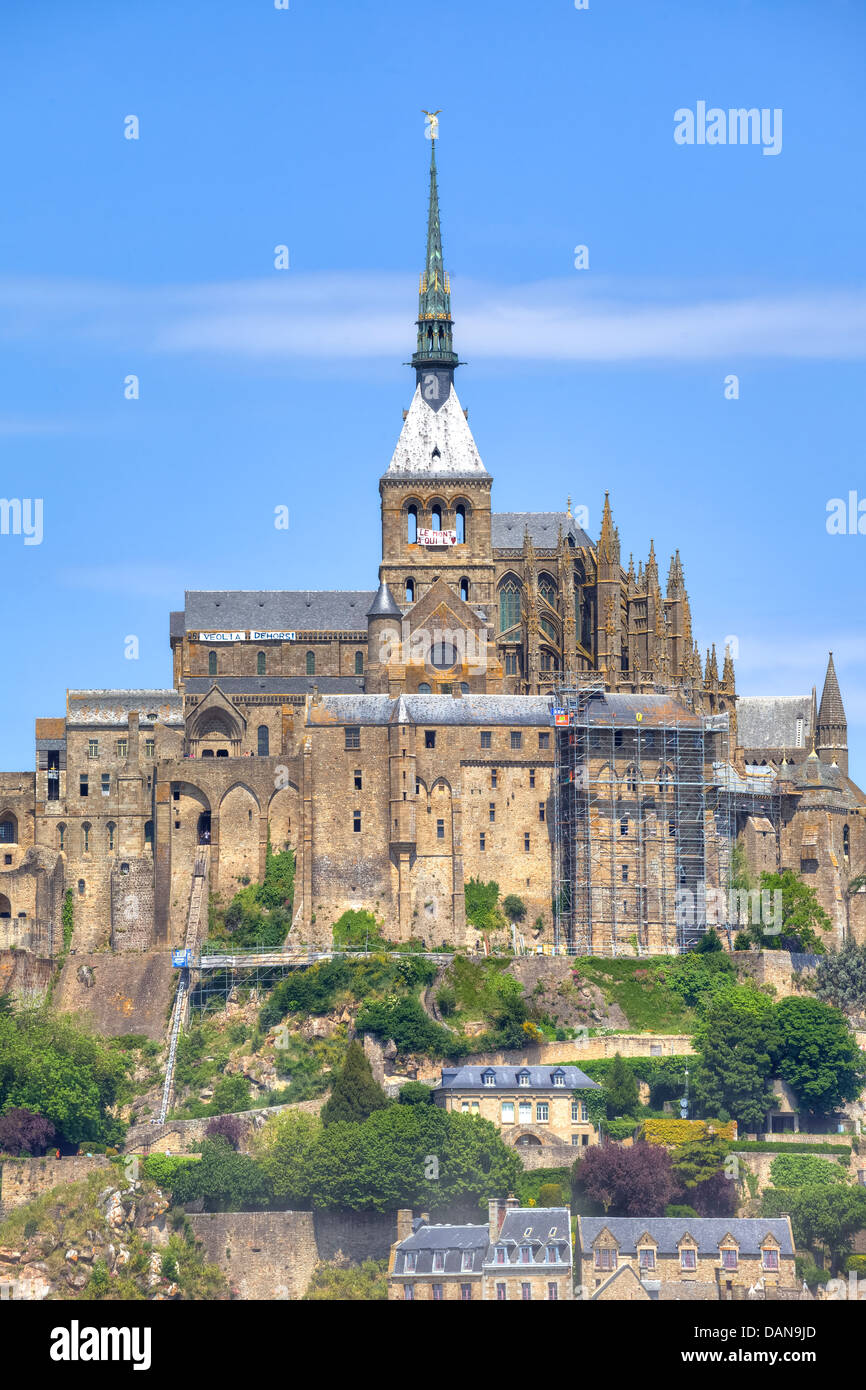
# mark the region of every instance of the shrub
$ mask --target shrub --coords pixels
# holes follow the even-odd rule
[[[559,1207],[564,1205],[563,1194],[561,1186],[556,1183],[544,1183],[539,1187],[537,1203],[539,1207]]]
[[[205,1137],[209,1139],[222,1138],[226,1140],[234,1150],[238,1149],[244,1135],[246,1127],[243,1121],[238,1118],[233,1114],[228,1113],[219,1115],[210,1121],[205,1130]]]
[[[409,1081],[400,1088],[398,1099],[399,1103],[412,1105],[433,1103],[433,1089],[424,1083],[416,1081]]]
[[[439,1009],[443,1016],[447,1017],[455,1011],[457,1003],[456,991],[451,986],[442,986],[438,991],[436,995],[436,1002]]]
[[[522,899],[518,895],[510,894],[504,898],[502,906],[506,919],[510,922],[514,922],[518,923],[522,922],[526,915],[526,907]]]
[[[375,951],[386,948],[388,944],[381,934],[383,924],[372,912],[361,909],[349,909],[343,913],[333,925],[333,947],[338,950],[353,949],[367,949]]]
[[[488,883],[472,878],[465,884],[465,904],[467,921],[479,931],[494,931],[505,925],[504,919],[498,907],[499,886],[494,880]]]
[[[773,1187],[789,1189],[807,1186],[833,1186],[846,1181],[844,1172],[833,1162],[817,1156],[780,1155],[771,1163],[770,1174]]]
[[[55,1138],[55,1126],[48,1120],[26,1108],[17,1107],[10,1110],[4,1115],[0,1116],[0,1152],[4,1151],[16,1157],[23,1154],[34,1155],[42,1155],[49,1143]]]
[[[688,1205],[678,1204],[670,1204],[665,1209],[664,1216],[674,1218],[695,1218],[699,1215],[694,1208]]]

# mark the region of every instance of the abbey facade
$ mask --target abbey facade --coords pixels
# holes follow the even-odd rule
[[[391,939],[474,947],[480,935],[466,919],[464,887],[475,877],[523,900],[528,941],[606,953],[683,950],[705,926],[699,905],[689,934],[675,920],[677,893],[728,884],[732,844],[740,842],[754,870],[790,867],[811,879],[833,923],[831,945],[866,936],[866,895],[848,887],[866,867],[866,797],[847,777],[847,725],[831,656],[820,707],[815,697],[737,698],[732,654],[698,654],[680,556],[672,556],[663,584],[651,540],[645,561],[625,564],[607,495],[598,538],[590,538],[571,511],[495,513],[491,481],[456,393],[449,278],[444,269],[433,142],[425,267],[420,282],[414,394],[391,460],[380,478],[382,557],[376,587],[350,591],[187,591],[183,610],[171,614],[172,685],[164,690],[69,690],[63,716],[36,719],[35,771],[0,775],[0,991],[11,951],[55,958],[61,949],[63,897],[73,894],[76,951],[146,951],[184,944],[197,859],[222,902],[264,873],[267,844],[296,853],[294,941],[330,943],[332,923],[349,906],[375,910]]]

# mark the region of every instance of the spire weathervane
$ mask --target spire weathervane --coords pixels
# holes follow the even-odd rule
[[[453,350],[449,276],[444,268],[440,220],[435,144],[438,134],[438,111],[423,110],[426,122],[426,137],[431,140],[428,215],[425,268],[420,277],[417,345],[411,364],[416,370],[417,383],[427,401],[435,411],[449,398],[458,359]]]

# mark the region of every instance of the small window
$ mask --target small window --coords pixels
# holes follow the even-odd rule
[[[518,1085],[522,1087],[529,1087],[531,1079],[529,1071],[521,1071],[518,1075]]]
[[[218,660],[216,651],[211,651],[208,655],[208,672],[209,676],[216,676],[218,673]]]
[[[623,864],[621,867],[621,882],[628,882],[629,876],[629,869],[627,864]]]
[[[359,769],[355,769],[354,774],[354,786],[355,790],[362,790],[362,771]],[[417,792],[417,784],[416,786],[416,794]]]
[[[445,824],[444,819],[437,819],[436,824],[437,839],[444,840],[445,836]]]
[[[520,750],[522,747],[522,734],[520,731],[512,730],[510,737],[510,745],[512,750]]]
[[[78,896],[84,896],[86,887],[85,880],[79,878],[77,888],[78,886]]]
[[[726,1248],[721,1251],[722,1261],[722,1267],[726,1270],[736,1270],[738,1266],[738,1253],[736,1249]]]
[[[417,1252],[406,1252],[404,1258],[404,1268],[405,1272],[415,1272],[417,1260]]]
[[[269,754],[269,729],[267,725],[260,725],[257,730],[257,752],[258,756],[267,757]]]
[[[83,851],[86,853],[90,851],[89,841],[91,828],[90,823],[84,822],[82,826],[83,846]]]
[[[435,748],[436,738],[436,732],[431,730],[425,730],[425,749],[431,749]]]
[[[614,747],[621,747],[623,742],[623,730],[616,730],[614,734]]]
[[[109,851],[113,851],[115,848],[115,832],[116,828],[114,823],[109,823],[107,827],[108,839],[108,847]],[[128,873],[128,864],[126,870]]]
[[[88,742],[88,758],[98,758],[99,754],[99,746],[98,739],[90,739]]]
[[[360,810],[353,810],[353,833],[361,833],[361,814]]]
[[[108,796],[110,793],[110,774],[104,772],[101,776],[101,791],[103,796]]]
[[[491,749],[491,731],[480,731],[480,745],[481,749]]]
[[[466,511],[464,505],[461,504],[457,506],[455,513],[455,521],[456,539],[459,544],[465,543],[466,539]]]
[[[472,1301],[472,1287],[470,1283],[461,1283],[460,1288],[461,1292],[460,1297],[461,1301]],[[471,1264],[467,1267],[471,1269]],[[465,1264],[463,1268],[467,1268]]]
[[[418,520],[417,507],[411,504],[407,509],[407,544],[417,544],[417,518]]]
[[[532,1251],[531,1247],[525,1245],[520,1247],[520,1264],[528,1264],[532,1263]]]
[[[524,835],[524,852],[530,852],[530,835],[527,831]]]
[[[425,682],[419,683],[418,692],[420,694],[428,695],[432,693],[432,689],[429,683]]]
[[[265,675],[267,672],[267,662],[266,653],[263,651],[259,651],[257,655],[257,675]]]
[[[444,1251],[438,1250],[433,1251],[433,1262],[432,1267],[434,1272],[439,1272],[444,1271]]]
[[[696,1261],[696,1250],[689,1248],[685,1248],[680,1251],[681,1269],[685,1271],[693,1271],[697,1268]]]
[[[505,655],[505,674],[511,676],[517,676],[519,673],[517,652],[513,650],[508,650]]]
[[[497,769],[491,769],[491,789],[497,789]]]
[[[538,1123],[547,1123],[549,1119],[549,1103],[545,1101],[541,1101],[536,1103],[536,1119]]]
[[[360,749],[360,726],[347,726],[345,729],[345,746],[346,750]]]
[[[434,505],[431,510],[431,529],[435,531],[442,531],[442,513],[440,505]]]
[[[145,756],[152,759],[155,755],[155,738],[149,738],[145,740],[144,750],[145,748]]]
[[[306,675],[315,675],[316,665],[315,651],[307,651],[305,660],[306,662]]]
[[[505,1282],[496,1282],[496,1297],[497,1301],[507,1301],[506,1286]]]
[[[494,1071],[487,1070],[482,1075],[482,1082],[484,1086],[488,1086],[491,1087],[496,1085],[496,1076]]]
[[[539,821],[544,822],[545,820],[545,802],[538,802],[538,815]]]
[[[118,758],[126,758],[128,753],[128,742],[126,738],[123,738],[116,740],[115,753]]]
[[[548,1282],[548,1301],[558,1301],[558,1285],[554,1282]]]
[[[470,594],[470,586],[468,578],[462,578],[460,581],[459,591],[461,600],[468,603]]]
[[[770,1271],[777,1271],[779,1268],[779,1254],[776,1249],[768,1248],[762,1248],[762,1269]]]
[[[565,1075],[563,1071],[558,1070],[553,1073],[553,1086],[564,1087],[565,1083]]]
[[[144,842],[146,847],[153,848],[154,838],[154,823],[151,819],[144,823]]]
[[[404,1295],[405,1301],[414,1301],[414,1285],[411,1283],[407,1283],[404,1287]]]
[[[443,1301],[443,1285],[440,1283],[432,1283],[432,1295],[433,1301]]]
[[[89,791],[87,775],[82,774],[80,777],[80,785],[79,789],[81,797],[88,797]]]
[[[356,651],[354,658],[354,666],[355,674],[359,675],[363,674],[364,668],[364,659],[362,651]]]
[[[496,810],[494,802],[489,802],[489,819],[490,823],[495,823],[495,810]]]
[[[522,1301],[531,1301],[531,1285],[527,1282],[523,1282],[521,1285],[521,1295]]]
[[[479,832],[479,850],[484,853],[486,849],[486,837],[484,832]]]
[[[539,750],[549,749],[550,745],[550,736],[549,732],[539,732],[538,739],[538,744]]]
[[[628,817],[625,817],[620,820],[620,836],[628,836],[629,822]]]
[[[503,1101],[501,1107],[501,1122],[504,1124],[514,1124],[514,1101]]]
[[[413,603],[415,598],[415,581],[411,578],[407,578],[405,582],[404,591],[404,598],[406,603]]]
[[[61,824],[58,828],[59,849],[62,853],[64,849],[64,845],[66,826]]]
[[[530,789],[534,789],[536,782],[536,776],[535,769],[530,769],[529,774],[529,785]]]
[[[674,819],[670,819],[668,823],[668,837],[675,837],[676,833],[676,824]]]
[[[474,1257],[472,1251],[463,1251],[461,1265],[463,1271],[472,1271]],[[467,1288],[470,1286],[466,1285],[462,1286]]]
[[[655,1251],[651,1248],[644,1247],[639,1250],[639,1264],[641,1269],[653,1270],[655,1267]]]

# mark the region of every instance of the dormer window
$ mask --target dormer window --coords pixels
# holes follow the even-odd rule
[[[734,1271],[738,1268],[738,1251],[733,1248],[725,1248],[721,1250],[722,1269]]]
[[[461,1265],[462,1271],[471,1271],[473,1267],[473,1251],[464,1251],[462,1255],[462,1260]]]
[[[528,1264],[532,1262],[532,1251],[531,1247],[527,1245],[520,1246],[520,1263],[524,1264]]]
[[[779,1253],[777,1249],[768,1247],[762,1249],[762,1269],[769,1271],[778,1271],[779,1267]]]
[[[433,1251],[433,1262],[432,1267],[434,1272],[440,1272],[444,1271],[444,1251]]]
[[[558,1069],[552,1073],[552,1077],[553,1085],[561,1087],[565,1085],[565,1074],[562,1069]]]
[[[529,1087],[531,1078],[530,1077],[530,1072],[525,1070],[518,1073],[518,1085],[522,1087]]]
[[[494,1086],[496,1082],[496,1073],[492,1070],[488,1070],[482,1073],[482,1082],[484,1086]]]
[[[680,1252],[681,1269],[684,1271],[692,1271],[696,1270],[697,1264],[697,1253],[695,1249],[691,1248],[683,1248]]]
[[[498,1265],[504,1265],[506,1262],[506,1249],[502,1246],[497,1246],[495,1252],[495,1263]]]
[[[406,1252],[404,1259],[404,1271],[411,1273],[416,1271],[417,1255],[415,1252]]]
[[[644,1247],[639,1249],[639,1266],[641,1270],[653,1270],[655,1267],[655,1250],[650,1247]]]

